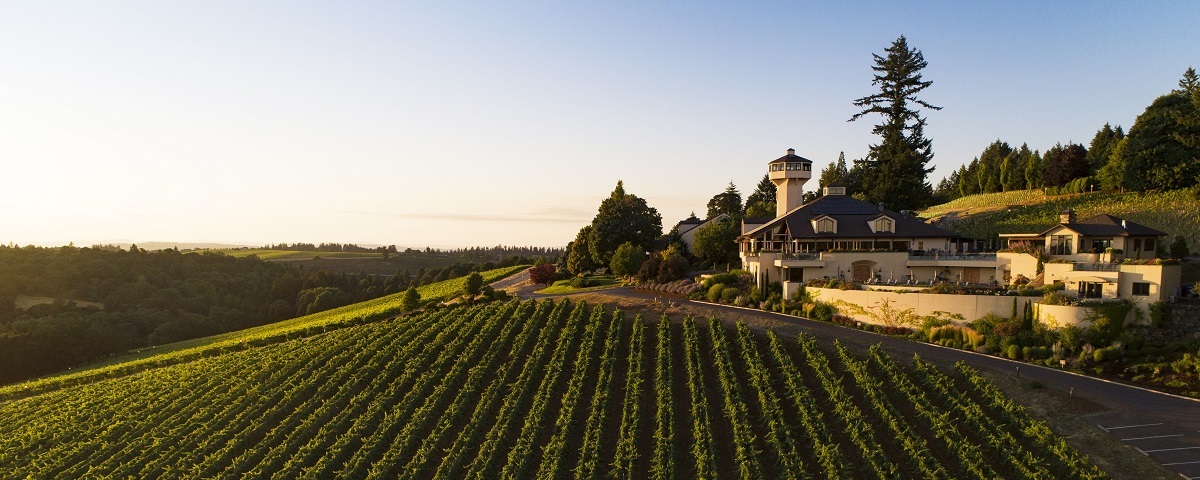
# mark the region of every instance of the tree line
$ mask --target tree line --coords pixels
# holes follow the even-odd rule
[[[428,247],[423,249],[405,248],[402,252],[394,245],[375,247],[363,247],[356,244],[322,243],[316,244],[302,243],[289,243],[269,244],[262,248],[272,250],[327,252],[359,252],[363,253],[382,252],[388,255],[423,254],[477,261],[498,261],[514,256],[535,258],[540,256],[545,257],[553,257],[562,253],[564,249],[554,247],[516,246],[470,247],[451,249],[439,249]]]
[[[1082,193],[1089,191],[1136,191],[1173,190],[1193,187],[1200,183],[1200,82],[1194,69],[1189,68],[1179,83],[1179,88],[1155,99],[1135,121],[1127,134],[1121,126],[1114,127],[1107,123],[1097,131],[1088,146],[1074,143],[1057,144],[1043,152],[1031,150],[1026,143],[1016,148],[999,139],[985,147],[981,154],[946,177],[938,184],[937,193],[944,201],[972,194],[1043,188],[1052,194]]]
[[[517,257],[478,265],[466,261],[442,268],[401,271],[390,277],[340,273],[260,260],[255,257],[238,258],[218,253],[182,253],[173,249],[150,252],[134,247],[124,250],[65,247],[57,248],[0,246],[0,382],[13,382],[72,367],[132,349],[247,328],[399,292],[411,287],[466,275],[474,271],[518,264],[529,259]],[[50,297],[56,301],[18,309],[16,299],[26,297]],[[74,301],[95,302],[103,307],[78,304]]]

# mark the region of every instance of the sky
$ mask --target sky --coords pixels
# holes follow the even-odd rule
[[[102,2],[0,2],[0,243],[57,245],[155,241],[236,243],[330,242],[402,246],[566,245],[619,181],[661,213],[665,231],[693,211],[703,217],[707,201],[732,181],[748,196],[773,160],[792,148],[822,169],[843,151],[849,161],[867,154],[877,116],[850,122],[854,99],[872,94],[872,57],[903,35],[929,62],[923,76],[934,83],[920,95],[942,111],[925,111],[935,154],[931,183],[976,156],[995,139],[1040,150],[1069,141],[1086,144],[1105,122],[1127,128],[1152,100],[1174,88],[1187,67],[1200,67],[1199,2],[728,2]]]

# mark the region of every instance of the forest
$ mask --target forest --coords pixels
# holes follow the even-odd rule
[[[311,269],[250,257],[238,258],[217,253],[182,253],[176,250],[147,251],[133,246],[127,251],[68,246],[58,248],[0,246],[0,384],[43,375],[139,348],[242,329],[351,304],[443,280],[464,276],[474,271],[518,264],[527,259],[514,256],[503,261],[480,264],[462,262],[441,268],[400,271],[391,276],[337,273],[322,269]]]

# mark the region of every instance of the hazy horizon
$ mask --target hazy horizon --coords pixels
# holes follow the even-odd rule
[[[793,147],[819,171],[844,151],[848,160],[866,155],[876,117],[849,123],[853,99],[873,93],[871,60],[901,34],[929,61],[923,98],[945,110],[925,113],[935,153],[933,183],[998,139],[1044,151],[1058,142],[1087,143],[1105,122],[1128,128],[1153,99],[1172,90],[1187,67],[1200,67],[1200,36],[1193,35],[1200,4],[1034,3],[971,5],[931,2],[872,5],[506,4],[437,2],[432,4],[165,3],[24,2],[0,4],[0,154],[7,168],[0,180],[0,244],[85,244],[114,240],[250,244],[324,242],[414,246],[566,245],[619,180],[661,212],[665,231],[693,211],[702,216],[708,199],[732,181],[748,196],[769,162]]]

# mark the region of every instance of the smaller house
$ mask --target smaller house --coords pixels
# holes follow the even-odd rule
[[[681,221],[676,225],[675,230],[681,240],[687,247],[690,252],[695,242],[695,234],[704,226],[714,222],[722,222],[731,220],[729,214],[720,214],[710,219],[704,220],[694,219],[685,220]]]
[[[1167,234],[1149,227],[1106,214],[1097,215],[1083,220],[1077,220],[1075,212],[1069,209],[1061,212],[1059,224],[1037,234],[1002,234],[1010,251],[1035,254],[1040,253],[1049,259],[1045,266],[1043,283],[1064,282],[1068,291],[1083,299],[1124,298],[1139,303],[1166,300],[1175,295],[1179,287],[1180,268],[1176,265],[1161,265],[1154,262],[1158,245]],[[1031,274],[1017,267],[1014,262],[1013,275],[1020,273],[1032,278]]]

